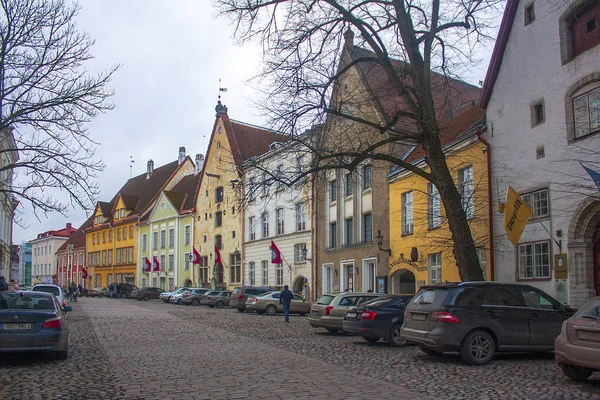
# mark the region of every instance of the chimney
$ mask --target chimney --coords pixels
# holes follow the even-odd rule
[[[223,115],[227,115],[227,107],[223,105],[222,104],[220,100],[219,100],[217,105],[216,108],[215,106],[216,116]]]
[[[182,164],[186,157],[186,151],[185,147],[180,147],[179,150],[178,164]]]
[[[197,173],[201,172],[204,164],[204,156],[201,154],[196,154],[195,159],[195,165],[196,163],[195,169],[195,173]]]
[[[353,32],[349,27],[344,34],[345,44],[348,47],[352,47],[353,45],[354,34]]]
[[[148,180],[151,176],[154,170],[154,165],[153,160],[149,160],[147,163],[147,178]]]
[[[66,224],[66,229],[69,230],[72,228],[72,224],[69,222],[67,223]]]

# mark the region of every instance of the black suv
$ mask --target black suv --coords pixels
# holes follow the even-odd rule
[[[130,298],[131,296],[132,291],[140,289],[135,285],[127,283],[119,283],[118,286],[118,291],[120,298]]]
[[[403,339],[416,343],[428,354],[438,354],[444,352],[460,352],[461,359],[470,364],[481,365],[491,361],[496,351],[500,352],[507,351],[553,351],[555,338],[559,335],[563,321],[569,318],[576,311],[561,304],[543,291],[525,284],[489,282],[463,282],[423,286],[412,301],[407,305],[401,334]]]
[[[240,312],[244,312],[245,308],[246,302],[248,298],[252,299],[257,296],[264,293],[273,291],[277,291],[278,289],[272,287],[260,286],[244,286],[235,288],[231,296],[230,307],[235,308]]]

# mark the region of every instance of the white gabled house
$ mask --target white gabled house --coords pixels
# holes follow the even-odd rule
[[[589,297],[600,293],[600,190],[584,167],[600,173],[600,2],[596,0],[578,0],[553,2],[508,0],[482,94],[481,104],[487,111],[488,138],[491,146],[492,180],[491,200],[494,208],[494,265],[496,280],[525,282],[538,287],[565,303],[578,307]],[[508,184],[512,186],[529,205],[534,212],[515,249],[504,232],[502,207]]]

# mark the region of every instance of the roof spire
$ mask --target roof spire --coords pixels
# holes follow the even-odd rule
[[[222,104],[220,100],[218,100],[218,103],[216,107],[215,106],[216,116],[223,115],[227,115],[227,107],[223,105]]]
[[[350,27],[348,27],[348,28],[344,33],[344,35],[345,45],[349,47],[353,46],[354,33]]]

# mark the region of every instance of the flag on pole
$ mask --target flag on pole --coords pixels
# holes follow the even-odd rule
[[[82,279],[87,279],[88,275],[88,273],[85,267],[82,267]]]
[[[217,246],[215,244],[214,250],[215,248],[215,264],[222,264],[222,261],[220,252]]]
[[[271,243],[271,259],[272,263],[277,264],[281,264],[282,262],[281,252],[280,251],[272,240]]]
[[[509,184],[507,191],[505,212],[504,213],[504,227],[507,233],[507,236],[516,248],[526,224],[533,213],[529,207]]]
[[[155,272],[159,272],[160,270],[160,264],[156,256],[153,256],[153,269],[151,269]]]
[[[193,253],[192,264],[200,264],[200,254],[193,246]]]
[[[226,88],[219,88],[219,91],[223,92],[227,92],[229,90]]]
[[[144,266],[143,271],[146,272],[151,272],[152,266],[150,260],[146,257],[144,257]]]
[[[582,166],[590,176],[598,189],[599,191],[600,189],[600,173],[585,166],[581,163],[580,163]]]

